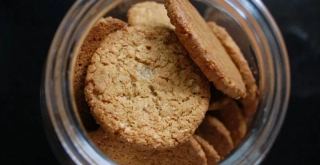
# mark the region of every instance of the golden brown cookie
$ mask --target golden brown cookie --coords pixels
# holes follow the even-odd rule
[[[199,127],[197,131],[197,134],[211,144],[221,157],[222,158],[224,158],[234,147],[234,146],[230,133],[224,125],[216,118],[212,116],[207,115]]]
[[[213,147],[212,145],[211,145],[205,140],[201,137],[195,134],[194,133],[193,137],[200,145],[204,152],[206,156],[207,160],[207,164],[209,165],[213,165],[217,164],[220,160],[220,157],[217,152]]]
[[[129,144],[126,144],[115,138],[106,134],[101,128],[92,136],[92,140],[102,152],[116,162],[122,165],[169,165],[167,164],[174,165],[206,165],[207,163],[206,155],[205,154],[201,147],[193,137],[191,136],[189,140],[184,143],[177,146],[173,148],[161,151],[157,150],[143,150],[136,148]]]
[[[212,32],[209,28],[205,21],[198,12],[192,5],[188,0],[167,0],[165,5],[171,22],[175,27],[175,31],[183,45],[185,46],[193,60],[198,65],[209,80],[213,82],[216,88],[231,97],[237,99],[245,97],[246,91],[244,83],[238,70],[233,62],[220,42],[217,38]]]
[[[90,113],[90,109],[87,104],[84,94],[85,80],[86,72],[87,68],[94,53],[97,49],[104,38],[110,34],[126,26],[126,23],[120,20],[113,18],[109,17],[100,19],[98,23],[92,28],[88,35],[85,39],[80,49],[76,62],[74,73],[73,83],[75,100],[76,102],[77,108],[84,125],[88,130],[93,130],[91,129],[98,128],[93,118]]]
[[[225,99],[227,103],[220,107],[219,110],[214,112],[215,116],[224,124],[229,131],[233,141],[234,145],[237,145],[242,139],[245,136],[247,129],[246,119],[244,117],[241,111],[241,110],[237,104],[233,99],[229,98]]]
[[[164,6],[164,4],[150,1],[145,1],[147,2],[141,2],[134,5],[130,8],[127,14],[128,22],[129,26],[139,26],[137,25],[146,26],[159,27],[163,27],[171,29],[174,29],[174,27],[170,22],[170,20],[167,15],[167,11]]]
[[[134,26],[124,28],[108,36],[101,45],[94,55],[87,71],[85,94],[93,115],[103,129],[127,142],[141,146],[143,148],[157,148],[161,149],[173,147],[185,141],[192,135],[203,119],[209,104],[210,95],[209,82],[198,67],[190,58],[186,51],[173,31],[166,28]]]
[[[227,52],[240,72],[240,73],[245,84],[246,89],[247,93],[246,97],[241,100],[242,105],[243,104],[245,115],[249,116],[253,115],[256,111],[258,105],[259,95],[259,91],[257,87],[256,82],[248,64],[247,61],[242,54],[240,49],[229,34],[225,29],[225,28],[218,26],[216,23],[212,22],[208,22],[208,24],[210,28],[214,33],[220,41],[225,48]]]

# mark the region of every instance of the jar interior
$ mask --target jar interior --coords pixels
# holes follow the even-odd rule
[[[240,48],[243,54],[248,62],[259,88],[260,75],[259,74],[258,61],[255,53],[252,47],[250,40],[238,21],[221,6],[217,3],[211,1],[205,0],[207,1],[199,0],[191,0],[190,2],[193,4],[206,21],[214,21],[219,25],[225,28],[228,32],[233,38]],[[127,22],[127,12],[130,8],[130,7],[136,3],[146,1],[144,0],[124,0],[120,1],[117,1],[115,6],[105,14],[104,13],[104,17],[110,16]],[[247,136],[243,138],[243,142],[248,138],[251,131],[252,126],[248,126]],[[241,143],[229,154],[230,156],[237,148],[241,146]],[[155,1],[164,3],[164,0],[157,0]],[[255,121],[255,116],[254,119],[249,119],[249,121]],[[75,60],[78,57],[74,56]],[[256,122],[250,122],[251,124]],[[259,114],[259,112],[256,113]],[[80,44],[82,43],[77,43]]]
[[[247,60],[256,80],[260,93],[259,103],[256,114],[252,119],[246,135],[241,142],[220,164],[259,164],[271,147],[281,127],[286,112],[290,90],[290,74],[288,58],[284,43],[279,30],[276,24],[267,10],[264,6],[261,1],[232,0],[228,1],[222,0],[190,0],[206,21],[215,21],[219,25],[225,27],[228,32],[236,42]],[[67,163],[78,164],[113,164],[113,162],[98,149],[90,139],[88,135],[91,134],[84,127],[81,120],[76,106],[73,88],[73,82],[75,63],[82,44],[86,36],[94,25],[101,17],[111,16],[127,22],[126,13],[133,4],[146,0],[97,0],[95,1],[75,1],[74,5],[71,7],[60,25],[53,40],[49,51],[43,76],[41,92],[41,103],[42,107],[44,124],[49,125],[54,129],[46,129],[48,139],[53,143],[51,145],[59,160],[63,150],[68,158]],[[164,0],[155,0],[158,2],[164,2]],[[61,161],[64,165],[67,162]],[[55,142],[60,142],[59,146]]]

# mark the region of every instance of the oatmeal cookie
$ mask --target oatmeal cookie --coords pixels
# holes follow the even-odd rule
[[[130,8],[127,14],[128,22],[129,26],[144,26],[161,27],[165,27],[170,29],[174,29],[174,26],[170,23],[170,19],[167,15],[167,11],[164,6],[164,4],[151,1],[147,1],[145,2],[141,2],[134,5]]]
[[[156,148],[160,149],[171,148],[186,141],[192,135],[203,119],[209,105],[210,95],[209,82],[198,67],[190,58],[186,51],[173,31],[166,28],[134,26],[124,28],[108,36],[101,45],[94,55],[88,68],[86,80],[85,94],[93,115],[96,120],[104,130],[112,135],[116,136],[129,143],[138,145],[144,148]]]
[[[126,23],[120,20],[110,17],[106,17],[108,18],[103,18],[99,20],[97,24],[92,28],[88,35],[85,39],[80,49],[80,51],[76,60],[76,63],[74,71],[73,84],[74,93],[77,109],[82,121],[82,122],[87,130],[92,130],[98,127],[90,113],[90,109],[85,99],[84,93],[85,81],[86,71],[89,64],[94,53],[97,49],[102,41],[110,34],[126,26]]]
[[[197,131],[197,134],[204,139],[210,144],[211,144],[218,153],[221,158],[224,158],[234,147],[234,146],[230,133],[224,125],[216,118],[212,116],[207,115],[199,127]]]
[[[233,98],[238,99],[245,97],[246,93],[245,85],[239,72],[235,65],[220,42],[210,29],[203,18],[201,16],[188,0],[166,0],[165,6],[167,10],[171,23],[175,26],[175,31],[179,38],[182,44],[185,46],[194,62],[198,65],[209,80],[213,82],[216,88],[229,96]]]
[[[226,29],[217,25],[216,23],[212,22],[208,22],[208,24],[210,28],[220,41],[225,48],[227,52],[240,72],[241,75],[245,85],[247,94],[246,95],[241,101],[245,114],[249,117],[255,114],[258,105],[259,95],[259,91],[257,87],[255,79],[250,68],[246,59],[245,59],[243,54],[242,54],[240,49],[226,30]]]
[[[207,165],[207,160],[204,152],[201,147],[195,139],[191,136],[189,140],[173,148],[161,151],[157,150],[145,150],[137,148],[131,145],[121,141],[109,135],[100,128],[91,138],[92,140],[103,153],[116,162],[122,165],[175,165]]]

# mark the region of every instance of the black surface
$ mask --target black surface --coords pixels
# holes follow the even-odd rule
[[[0,126],[1,132],[0,141],[2,161],[12,164],[58,164],[53,154],[46,139],[41,119],[39,91],[42,68],[53,36],[61,20],[73,1],[69,0],[8,1],[0,0],[0,91]],[[316,0],[264,0],[279,26],[284,36],[290,58],[292,74],[292,89],[289,108],[283,127],[274,145],[263,164],[320,164],[320,112],[319,108],[320,98],[320,17],[320,1]]]

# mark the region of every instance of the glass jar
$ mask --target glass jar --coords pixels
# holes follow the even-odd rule
[[[256,78],[261,95],[257,112],[251,123],[246,136],[241,144],[235,148],[221,164],[259,164],[263,159],[273,144],[283,122],[287,108],[290,89],[290,77],[289,64],[287,54],[283,40],[279,30],[273,19],[261,1],[257,0],[248,1],[246,0],[193,0],[192,2],[206,20],[216,21],[220,25],[224,26],[240,47],[248,62]],[[59,27],[56,33],[48,54],[46,65],[44,69],[41,90],[41,100],[42,112],[48,140],[49,140],[56,156],[61,163],[80,164],[115,164],[98,150],[89,139],[87,134],[80,120],[73,97],[72,79],[76,56],[85,37],[96,22],[103,16],[111,16],[125,20],[127,11],[132,4],[144,0],[93,0],[91,1],[76,1],[64,18]]]

